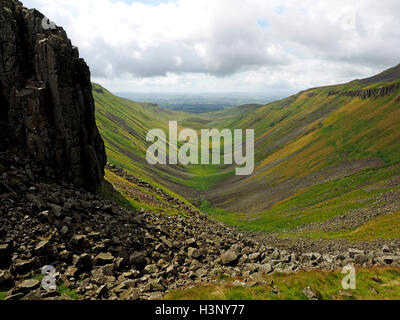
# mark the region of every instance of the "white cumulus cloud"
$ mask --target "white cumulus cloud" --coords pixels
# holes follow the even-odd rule
[[[128,91],[259,91],[283,94],[313,86],[337,83],[373,74],[400,62],[400,21],[397,16],[400,11],[400,0],[382,0],[378,2],[371,0],[354,1],[338,0],[181,0],[151,4],[145,1],[87,0],[24,0],[24,5],[30,8],[36,8],[65,29],[74,44],[79,47],[81,55],[90,66],[94,80],[108,86],[111,90]]]

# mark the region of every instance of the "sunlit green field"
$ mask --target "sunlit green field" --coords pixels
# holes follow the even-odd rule
[[[178,290],[170,292],[165,298],[171,300],[306,300],[308,299],[304,292],[305,288],[310,287],[320,300],[400,300],[400,270],[396,269],[358,269],[356,272],[356,290],[343,290],[341,282],[345,275],[339,272],[323,272],[319,271],[307,272],[301,272],[294,274],[275,274],[265,277],[266,285],[255,284],[250,287],[235,286],[233,281],[238,279],[223,278],[216,284],[210,284],[183,290]]]
[[[222,208],[214,207],[206,200],[203,199],[201,209],[209,213],[228,224],[233,225],[242,230],[249,231],[263,231],[270,232],[287,230],[315,222],[320,222],[328,220],[336,216],[346,214],[353,210],[372,206],[383,193],[390,191],[400,192],[400,186],[390,187],[385,187],[384,183],[392,177],[400,174],[400,167],[388,167],[386,168],[365,170],[351,176],[315,185],[309,188],[302,190],[288,199],[276,204],[268,211],[255,214],[235,213],[228,212]],[[341,237],[341,234],[336,234],[331,237]],[[397,235],[391,235],[394,239]],[[374,186],[374,188],[367,188],[370,186]]]

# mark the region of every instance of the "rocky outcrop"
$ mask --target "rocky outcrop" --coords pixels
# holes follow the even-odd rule
[[[101,183],[106,159],[104,144],[96,126],[94,114],[94,100],[91,92],[90,71],[84,60],[79,58],[78,49],[73,46],[62,28],[44,24],[43,16],[39,11],[25,9],[19,1],[11,0],[3,0],[0,7],[0,38],[2,49],[0,53],[0,146],[3,150],[10,145],[27,152],[38,167],[42,174],[58,181],[69,182],[92,189]]]
[[[390,95],[395,92],[399,85],[393,84],[392,85],[384,86],[380,88],[373,88],[361,90],[350,91],[343,93],[344,96],[357,97],[362,98],[360,99],[377,98],[382,98],[387,96]]]
[[[339,94],[341,92],[339,91],[330,91],[328,94],[328,96],[334,96]]]
[[[328,96],[335,96],[340,94],[344,96],[351,97],[357,97],[361,99],[376,98],[382,98],[390,95],[394,93],[399,87],[397,84],[392,84],[390,85],[385,86],[378,88],[374,88],[359,90],[347,91],[342,93],[339,91],[332,91],[328,93]]]
[[[149,212],[143,209],[134,213],[98,196],[69,185],[57,185],[40,182],[29,169],[30,162],[26,159],[0,152],[0,291],[6,292],[6,300],[68,299],[72,297],[78,299],[152,299],[161,298],[169,291],[217,281],[221,275],[242,279],[231,284],[248,287],[265,284],[267,275],[275,272],[292,273],[301,270],[339,270],[344,266],[353,264],[364,267],[387,266],[396,268],[400,266],[399,242],[394,240],[362,245],[348,242],[347,247],[331,245],[321,252],[314,244],[299,248],[304,240],[276,238],[276,244],[272,239],[264,240],[259,234],[255,235],[239,232],[213,220],[190,207],[182,206],[182,216],[171,216]],[[44,287],[37,279],[43,272],[43,266],[54,266],[53,276],[58,287],[63,286],[63,291]],[[119,168],[109,167],[114,173],[127,180],[136,179]],[[170,205],[175,206],[177,202],[171,198]],[[282,247],[286,241],[288,248]]]

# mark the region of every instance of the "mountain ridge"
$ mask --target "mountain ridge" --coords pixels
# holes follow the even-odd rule
[[[351,227],[356,228],[366,222],[362,215],[355,213],[355,224],[351,223],[347,226],[336,222],[337,217],[351,217],[353,210],[364,210],[365,217],[376,218],[370,203],[364,200],[367,195],[362,194],[362,186],[367,176],[383,181],[398,176],[397,164],[400,147],[396,137],[400,137],[400,132],[396,123],[399,114],[400,80],[365,85],[356,80],[345,84],[305,90],[287,98],[261,106],[247,108],[239,107],[221,111],[197,115],[171,113],[165,118],[158,114],[158,119],[163,121],[162,128],[166,126],[170,117],[178,117],[181,128],[188,127],[198,130],[208,127],[223,128],[254,128],[256,135],[256,171],[251,177],[238,177],[234,175],[234,166],[179,166],[161,179],[155,174],[153,179],[196,204],[203,210],[228,223],[249,231],[273,231],[308,230],[307,225],[320,225],[325,230],[344,230]],[[348,184],[351,179],[361,180],[331,195],[326,188],[335,184]],[[301,200],[310,197],[307,193],[320,192],[325,189],[323,197],[315,203]],[[361,193],[336,208],[335,197],[348,197],[356,191]],[[376,209],[383,215],[393,212],[397,209],[388,201],[385,208]],[[324,208],[315,209],[319,202],[333,203]],[[385,196],[384,188],[376,191],[376,196]],[[304,210],[316,213],[304,215]],[[142,139],[141,146],[146,146]],[[284,204],[289,206],[282,210]]]
[[[391,82],[400,79],[400,64],[386,70],[379,74],[374,76],[359,80],[360,84],[370,84],[382,82]]]
[[[0,126],[5,128],[0,141],[0,300],[135,300],[173,298],[201,298],[310,299],[398,298],[398,282],[400,262],[400,165],[398,161],[398,90],[381,95],[360,99],[359,95],[329,95],[329,88],[319,88],[258,108],[241,108],[198,116],[165,110],[153,104],[141,104],[114,96],[99,84],[91,86],[88,68],[61,28],[43,32],[40,23],[44,16],[34,10],[26,10],[19,1],[4,0],[5,9],[0,7],[1,40],[6,49],[0,51]],[[238,179],[230,174],[230,166],[198,166],[150,167],[144,160],[146,130],[156,127],[165,128],[171,116],[183,126],[255,127],[257,134],[257,155],[258,172],[252,177]],[[216,201],[207,207],[207,200],[218,195],[218,189],[230,193],[229,187],[240,187],[246,200],[252,191],[264,201],[270,197],[264,190],[294,178],[302,179],[305,175],[312,187],[295,180],[301,190],[274,204],[272,211],[246,216],[221,209],[240,199],[232,197],[220,204]],[[341,269],[350,264],[357,267],[357,289],[350,294],[340,289]],[[202,201],[200,208],[209,209],[214,218],[197,210],[186,200],[169,189],[181,190]],[[238,226],[243,223],[252,231],[272,231],[268,233],[243,233],[213,218]],[[368,88],[351,85],[335,87],[342,93]],[[325,171],[325,182],[314,173],[339,164],[339,171]],[[106,156],[98,128],[103,136],[110,162],[123,165],[108,164],[103,172]],[[250,190],[253,179],[262,186],[260,190]],[[363,212],[365,202],[372,206],[370,212]],[[295,234],[276,234],[279,230],[288,230]],[[96,104],[97,127],[94,118],[94,100]],[[319,166],[312,165],[314,160],[324,162]],[[160,181],[160,186],[144,180]],[[83,190],[82,186],[91,186],[93,190]],[[29,59],[21,61],[19,55],[24,55]],[[382,82],[375,90],[388,85]],[[346,230],[348,223],[355,230]]]

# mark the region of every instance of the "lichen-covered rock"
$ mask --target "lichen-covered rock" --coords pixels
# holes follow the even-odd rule
[[[17,0],[3,0],[0,9],[0,40],[2,47],[0,54],[0,148],[11,145],[28,152],[43,174],[58,181],[70,182],[88,189],[93,189],[102,182],[106,160],[104,144],[96,126],[94,114],[94,100],[91,92],[90,71],[84,60],[79,58],[78,48],[72,46],[63,28],[44,29],[42,23],[44,16],[36,10],[28,10]]]

